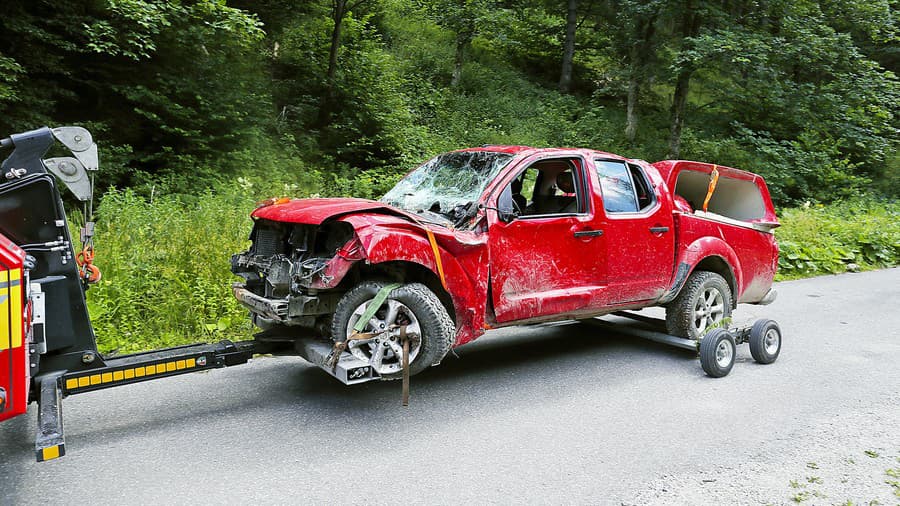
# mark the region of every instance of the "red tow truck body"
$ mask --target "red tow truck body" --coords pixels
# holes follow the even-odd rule
[[[27,275],[24,268],[25,252],[4,236],[0,234],[0,422],[26,412],[29,401],[30,379],[30,370],[26,351],[30,341],[29,329],[25,327],[31,319],[25,315],[29,307],[26,294]]]

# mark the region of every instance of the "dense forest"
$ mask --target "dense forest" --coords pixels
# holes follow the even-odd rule
[[[198,192],[217,181],[256,174],[291,181],[309,192],[377,197],[397,176],[439,151],[489,143],[590,147],[652,161],[674,157],[709,161],[755,171],[766,177],[779,204],[834,200],[863,193],[896,197],[900,188],[897,112],[900,96],[896,74],[900,61],[895,0],[401,0],[219,1],[89,0],[81,2],[5,0],[0,21],[0,133],[11,133],[42,125],[79,124],[89,127],[102,145],[102,186],[133,187],[139,192]]]

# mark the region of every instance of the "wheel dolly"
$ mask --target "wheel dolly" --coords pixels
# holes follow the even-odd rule
[[[592,324],[614,332],[650,340],[698,353],[702,368],[707,375],[716,378],[727,376],[733,367],[736,357],[736,346],[747,343],[755,361],[762,364],[770,364],[777,360],[780,353],[782,338],[780,327],[773,319],[759,319],[750,326],[713,328],[707,331],[700,340],[696,340],[675,336],[664,332],[665,326],[664,320],[626,311],[616,311],[613,315],[639,322],[641,326],[617,324],[597,318],[587,321]]]

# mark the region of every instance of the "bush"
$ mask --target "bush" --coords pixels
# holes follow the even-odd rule
[[[103,272],[103,279],[87,292],[88,305],[101,352],[115,351],[123,353],[201,341],[215,341],[221,339],[248,339],[252,331],[246,311],[240,307],[232,295],[230,285],[239,279],[230,273],[230,255],[248,248],[248,235],[252,224],[248,216],[258,201],[273,196],[309,196],[310,190],[320,188],[320,175],[315,171],[297,170],[288,172],[249,173],[231,182],[221,183],[198,195],[154,192],[152,196],[143,196],[132,190],[110,190],[102,198],[97,217],[96,262]]]
[[[845,272],[849,270],[891,267],[900,264],[900,203],[887,203],[870,200],[855,200],[826,206],[811,205],[785,210],[780,218],[782,225],[776,232],[780,247],[779,270],[778,279],[792,279],[824,274]]]

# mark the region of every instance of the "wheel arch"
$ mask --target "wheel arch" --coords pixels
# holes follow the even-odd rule
[[[741,266],[738,256],[729,244],[719,237],[706,236],[696,240],[685,247],[679,255],[676,263],[677,267],[673,283],[669,290],[662,298],[660,303],[665,304],[676,298],[683,288],[690,274],[699,270],[704,270],[716,273],[724,278],[732,292],[733,305],[735,308],[741,294],[743,285]]]
[[[690,273],[698,271],[707,271],[715,273],[723,277],[728,285],[732,293],[732,309],[736,308],[738,296],[738,289],[735,275],[731,267],[725,259],[717,255],[712,255],[702,259],[691,269]]]
[[[366,279],[382,279],[405,283],[417,282],[423,284],[436,295],[456,325],[457,321],[457,316],[452,295],[444,288],[438,275],[422,264],[406,260],[395,260],[371,264],[360,262],[356,264],[347,277],[352,280],[354,284]]]

